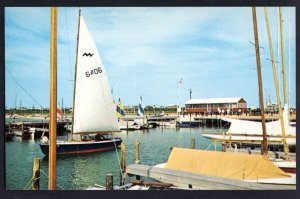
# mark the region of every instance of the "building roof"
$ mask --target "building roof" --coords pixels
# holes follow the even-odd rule
[[[243,98],[239,97],[240,98],[215,98],[199,99],[191,99],[186,102],[186,104],[207,104],[224,103],[235,103],[242,102],[246,103],[246,102]]]

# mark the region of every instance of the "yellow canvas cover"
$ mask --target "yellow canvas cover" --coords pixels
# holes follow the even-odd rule
[[[173,149],[166,164],[165,168],[191,172],[213,176],[235,179],[241,179],[250,180],[272,178],[276,178],[289,177],[289,175],[287,174],[272,163],[269,159],[265,158],[261,155],[228,152],[208,151],[192,149],[182,148],[173,148]]]

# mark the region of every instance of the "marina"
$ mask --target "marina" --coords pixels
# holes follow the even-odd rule
[[[295,63],[291,64],[289,51],[288,78],[285,63],[282,7],[271,8],[272,12],[276,11],[277,31],[277,54],[274,58],[272,35],[274,25],[270,29],[270,23],[275,21],[269,16],[267,7],[258,9],[265,14],[256,18],[256,7],[243,8],[247,13],[241,22],[248,30],[239,34],[243,41],[248,37],[254,40],[240,56],[237,52],[245,47],[238,43],[223,59],[233,56],[228,67],[229,78],[223,78],[223,72],[214,73],[209,68],[219,64],[211,62],[213,54],[209,52],[221,53],[222,43],[216,37],[206,44],[194,42],[199,40],[199,30],[190,27],[201,27],[206,21],[201,22],[190,20],[201,16],[201,12],[186,19],[191,25],[178,30],[178,35],[172,35],[179,40],[172,44],[186,47],[174,48],[163,42],[156,50],[145,39],[153,37],[137,38],[148,47],[139,46],[126,53],[129,43],[118,42],[113,32],[105,32],[110,23],[95,20],[91,16],[99,16],[89,8],[72,8],[72,28],[63,33],[57,22],[62,19],[57,7],[50,7],[44,17],[50,22],[50,39],[44,44],[50,51],[50,60],[46,61],[50,76],[47,80],[47,89],[50,95],[47,99],[33,89],[31,85],[22,86],[19,82],[25,81],[9,69],[15,67],[11,58],[6,67],[11,79],[8,79],[9,99],[5,105],[5,185],[7,190],[296,190],[296,123],[295,90],[290,94],[290,81],[295,82],[294,77],[290,78],[291,68],[295,71]],[[120,18],[115,18],[120,12],[110,15],[115,9],[96,8],[105,21],[106,17],[112,17],[119,22]],[[267,21],[263,37],[269,41],[259,43],[258,26],[263,20]],[[10,8],[8,14],[8,25],[13,26],[16,13],[15,8]],[[263,45],[269,47],[271,59],[260,60],[269,53],[259,53]],[[190,69],[201,66],[209,59],[211,64],[199,71]],[[246,66],[254,64],[256,59],[255,72],[247,72]],[[193,8],[184,8],[185,12],[181,13],[177,8],[171,8],[178,13],[175,18]],[[181,35],[188,34],[192,42],[183,41]],[[154,69],[151,79],[143,72]],[[69,50],[60,51],[62,40]],[[68,64],[61,60],[60,56],[68,57]],[[117,8],[130,13],[132,8]],[[65,10],[66,28],[68,28],[67,9]],[[167,65],[184,64],[174,69]],[[246,56],[245,63],[241,64],[237,61]],[[162,11],[149,8],[151,14]],[[7,34],[11,46],[13,34]],[[17,104],[17,95],[21,95],[19,108]],[[294,17],[295,13],[284,12],[290,17]],[[194,54],[207,54],[198,59]],[[266,73],[266,66],[262,69],[261,65],[271,65]],[[206,11],[207,19],[211,19],[211,13]],[[159,57],[164,53],[171,55],[173,60],[169,56]],[[266,90],[272,94],[272,102],[270,95],[266,97]],[[160,65],[161,60],[169,70]],[[181,92],[189,92],[189,98]],[[222,75],[213,80],[213,75]],[[16,85],[21,92],[13,89]],[[62,69],[61,65],[70,66]],[[191,33],[185,32],[186,27]],[[202,36],[202,42],[207,38]],[[296,86],[292,83],[293,91]],[[29,8],[26,12],[33,12]],[[33,101],[33,106],[29,105]]]
[[[191,138],[196,138],[196,147],[204,149],[208,147],[211,142],[207,139],[203,139],[198,129],[185,129],[155,128],[154,129],[133,131],[123,131],[117,134],[126,144],[126,165],[133,164],[135,160],[135,140],[137,139],[141,142],[140,151],[141,164],[152,165],[166,161],[169,155],[171,146],[186,147],[190,147]],[[114,184],[119,186],[120,178],[120,168],[118,159],[118,154],[120,156],[120,148],[117,155],[115,151],[100,153],[94,153],[83,155],[71,155],[58,157],[57,162],[57,171],[58,177],[57,182],[63,189],[70,190],[78,189],[82,190],[96,184],[105,185],[105,176],[109,173],[113,174],[114,178]],[[22,190],[31,178],[32,174],[33,159],[38,156],[41,162],[40,165],[42,170],[48,175],[48,158],[41,152],[39,145],[39,140],[23,140],[18,137],[14,137],[12,141],[6,142],[5,150],[6,154],[6,185],[8,190]],[[47,189],[48,183],[47,177],[41,172],[40,189],[43,190]],[[208,131],[210,132],[214,130],[214,129],[200,129],[204,132]],[[58,136],[58,140],[64,140],[65,136]],[[26,151],[26,155],[24,155],[23,151]],[[219,145],[218,150],[222,149]]]

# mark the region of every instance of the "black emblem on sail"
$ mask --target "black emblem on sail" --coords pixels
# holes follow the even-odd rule
[[[88,56],[92,57],[94,55],[90,53],[85,53],[81,56]]]

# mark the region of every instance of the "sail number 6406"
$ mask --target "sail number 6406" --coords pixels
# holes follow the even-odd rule
[[[102,71],[101,67],[98,68],[90,70],[92,71],[87,71],[85,72],[86,76],[87,77],[91,77],[89,76],[96,74],[94,75],[101,73],[102,73]]]

